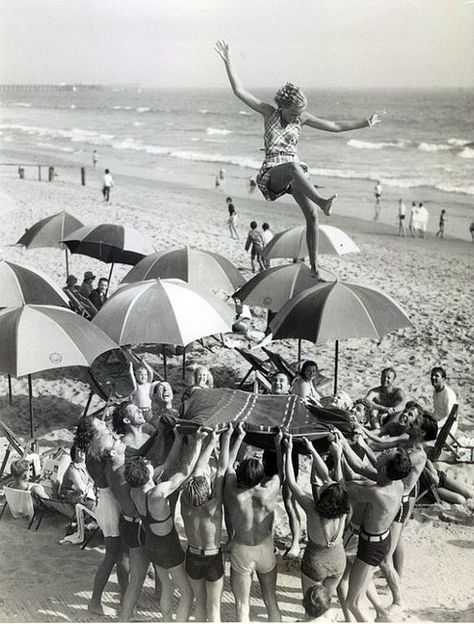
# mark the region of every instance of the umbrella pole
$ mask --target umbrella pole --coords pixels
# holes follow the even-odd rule
[[[108,279],[108,283],[106,292],[106,296],[107,298],[109,288],[112,275],[114,267],[114,263],[112,263],[111,266]]]
[[[335,342],[335,359],[334,380],[334,394],[338,393],[337,392],[338,380],[338,367],[339,347],[339,342],[337,339]]]
[[[34,421],[33,405],[32,384],[31,376],[29,373],[28,377],[28,381],[29,401],[30,425],[30,435],[32,439],[34,436],[34,424],[33,419]]]
[[[300,338],[298,341],[298,358],[297,360],[298,364],[298,368],[299,370],[301,359],[301,351],[302,341]]]
[[[12,375],[8,374],[8,388],[9,404],[12,404],[12,387],[11,376]]]
[[[182,379],[186,378],[185,377],[186,358],[186,347],[183,347],[183,351],[182,370]]]
[[[167,363],[166,348],[164,344],[162,346],[162,351],[164,370],[164,380],[167,381]]]
[[[65,248],[65,252],[66,270],[66,276],[69,277],[69,267],[68,250],[66,246]]]

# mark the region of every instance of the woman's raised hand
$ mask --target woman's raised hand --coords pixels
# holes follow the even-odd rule
[[[224,40],[218,40],[215,45],[215,49],[224,62],[228,62],[230,59],[230,47],[228,43]]]
[[[368,121],[370,127],[371,127],[376,124],[381,122],[384,116],[387,112],[386,110],[382,110],[380,111],[376,111],[369,116]]]

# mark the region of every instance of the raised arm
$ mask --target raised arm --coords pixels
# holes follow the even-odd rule
[[[369,117],[359,121],[351,122],[339,122],[322,119],[315,116],[307,112],[302,113],[301,121],[302,125],[307,125],[316,129],[322,130],[335,133],[343,132],[370,127],[382,121],[382,118],[386,111],[376,111],[369,116]]]
[[[216,448],[219,437],[217,432],[215,428],[211,435],[206,438],[206,442],[203,446],[199,457],[194,468],[193,473],[195,475],[200,475],[204,474],[205,470],[209,463],[212,453]]]
[[[230,441],[233,430],[230,424],[227,428],[222,432],[220,438],[219,457],[216,475],[214,485],[214,494],[220,501],[223,495],[225,475],[229,464],[230,446]]]
[[[331,443],[329,450],[334,461],[333,479],[338,483],[343,480],[342,465],[341,466],[342,452],[342,445],[336,441]]]
[[[284,437],[285,451],[285,475],[288,485],[298,502],[302,505],[306,505],[307,497],[302,489],[298,485],[296,480],[292,460],[293,442],[291,434]]]
[[[147,363],[145,359],[141,359],[141,363],[146,370],[147,372],[148,378],[148,382],[151,383],[153,382],[154,376],[154,372],[151,366]]]
[[[234,464],[236,460],[238,452],[245,436],[245,430],[242,423],[239,423],[236,429],[237,435],[230,449],[229,456],[227,472],[231,473],[235,472],[234,468]]]
[[[366,466],[362,461],[352,449],[346,439],[342,435],[338,436],[338,440],[342,445],[344,456],[351,469],[360,475],[372,480],[376,480],[377,472],[373,467]]]
[[[329,471],[326,465],[319,454],[311,443],[307,438],[303,438],[305,444],[307,449],[310,453],[312,458],[312,477],[315,476],[317,477],[317,481],[324,483],[330,481],[330,476]]]
[[[134,371],[134,367],[132,362],[129,362],[129,374],[133,387],[133,391],[134,393],[137,389],[137,384],[135,375]]]
[[[194,446],[185,464],[171,476],[168,480],[158,484],[155,488],[157,496],[161,496],[168,497],[182,485],[187,478],[191,475],[195,465],[201,452],[203,441],[207,434],[200,426],[197,432],[193,437]]]
[[[223,40],[218,40],[215,45],[215,49],[216,51],[224,62],[226,70],[233,93],[250,108],[263,115],[274,109],[270,105],[258,99],[243,87],[240,80],[235,71],[232,64],[229,44]]]

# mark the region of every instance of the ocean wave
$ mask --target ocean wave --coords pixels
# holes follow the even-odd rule
[[[139,113],[143,113],[151,111],[151,108],[147,107],[138,107],[134,110]]]
[[[244,116],[248,116],[253,114],[252,113],[248,111],[242,110],[237,113]]]
[[[460,193],[470,195],[474,195],[474,186],[467,186],[465,187],[461,186],[457,186],[450,184],[439,184],[434,186],[435,188],[442,191],[450,193]]]
[[[234,131],[230,130],[217,128],[208,127],[207,129],[206,127],[206,133],[209,135],[227,135],[232,133]]]
[[[209,109],[200,109],[197,111],[201,114],[208,114],[210,113]]]
[[[464,147],[464,149],[458,154],[460,158],[470,159],[474,158],[474,149],[470,147]]]
[[[348,146],[359,149],[374,150],[380,150],[386,148],[390,148],[407,149],[414,148],[423,152],[432,153],[447,151],[458,151],[459,148],[471,145],[470,141],[452,138],[443,143],[418,142],[405,140],[400,140],[385,142],[373,142],[354,139],[350,139],[347,143]]]
[[[463,147],[467,145],[472,142],[469,140],[459,139],[455,138],[451,138],[447,140],[447,143],[456,147]]]
[[[65,153],[73,153],[76,151],[72,148],[68,147],[62,147],[55,144],[53,144],[45,142],[38,142],[37,144],[38,146],[43,148],[50,149],[58,151],[58,150]]]
[[[443,144],[431,144],[433,143],[420,142],[417,147],[420,151],[431,152],[447,151],[452,149],[453,148],[449,145]]]
[[[19,102],[15,102],[11,104],[11,106],[22,107],[29,108],[32,106],[31,103]]]

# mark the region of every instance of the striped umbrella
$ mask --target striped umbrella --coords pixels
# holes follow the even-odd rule
[[[308,257],[308,253],[306,241],[306,226],[298,226],[276,234],[263,251],[263,257],[267,259],[278,258],[301,258]],[[353,240],[341,230],[333,226],[325,225],[319,225],[319,239],[318,254],[343,255],[349,253],[359,253],[360,250]]]
[[[90,366],[97,356],[109,350],[119,348],[102,330],[68,309],[54,306],[38,305],[26,305],[17,308],[0,311],[0,343],[3,347],[0,351],[0,372],[7,373],[17,377],[28,375],[30,406],[30,428],[33,436],[33,420],[31,374],[36,372],[72,366]]]
[[[379,340],[385,334],[403,327],[413,327],[412,323],[400,306],[390,297],[379,290],[358,285],[336,281],[332,283],[321,283],[299,293],[286,303],[271,322],[271,339],[295,338],[308,340],[315,343],[322,343],[334,340],[336,345],[335,364],[335,393],[337,388],[338,351],[340,339],[365,337]]]
[[[188,283],[199,290],[221,290],[227,292],[232,292],[244,283],[244,278],[235,266],[226,258],[218,254],[187,246],[185,247],[172,249],[149,255],[132,268],[122,281],[122,283],[128,283],[159,278],[178,278]]]
[[[41,304],[61,306],[68,306],[68,301],[61,289],[51,282],[47,276],[38,271],[34,271],[26,267],[0,259],[0,308],[8,308],[17,307],[26,304]]]
[[[195,340],[211,335],[230,332],[234,317],[234,309],[213,295],[201,293],[182,281],[173,279],[163,280],[156,279],[126,285],[116,291],[93,319],[92,323],[104,330],[110,337],[120,345],[143,344],[160,344],[177,345],[185,347]]]
[[[48,247],[64,248],[66,256],[66,272],[69,276],[68,255],[67,248],[60,242],[72,232],[83,226],[82,222],[72,215],[65,211],[62,212],[52,215],[35,223],[29,228],[25,232],[17,242],[17,245],[25,246],[28,249]]]
[[[100,260],[106,263],[111,263],[109,283],[112,275],[114,263],[135,265],[146,256],[155,252],[155,247],[150,239],[136,230],[127,226],[112,224],[102,224],[98,225],[88,225],[77,229],[62,240],[71,252],[86,255]]]

